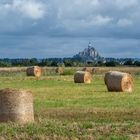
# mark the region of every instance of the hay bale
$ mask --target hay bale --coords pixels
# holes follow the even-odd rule
[[[116,71],[110,71],[105,74],[104,81],[107,87],[108,91],[112,91],[125,92],[132,92],[133,88],[133,79],[131,75],[130,74]]]
[[[64,68],[62,67],[57,67],[55,70],[55,72],[59,74],[63,74],[64,72]]]
[[[86,71],[93,75],[94,74],[98,72],[99,70],[99,68],[95,67],[86,67],[82,69],[82,71]]]
[[[100,69],[99,67],[93,67],[92,69],[92,73],[95,74],[99,73]]]
[[[42,73],[42,69],[41,68],[37,66],[35,66],[27,68],[26,72],[27,74],[27,76],[31,76],[40,77]]]
[[[74,82],[77,83],[85,83],[90,84],[92,79],[92,77],[90,73],[86,71],[77,71],[74,75]]]
[[[88,72],[93,75],[94,73],[93,68],[89,67],[86,67],[81,70],[84,71]]]
[[[0,90],[0,122],[9,122],[9,121],[23,124],[33,122],[34,120],[33,103],[33,97],[31,92],[30,91],[20,90],[6,89],[2,89],[4,90]]]

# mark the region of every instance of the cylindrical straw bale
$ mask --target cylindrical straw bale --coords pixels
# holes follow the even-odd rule
[[[110,71],[106,73],[104,79],[104,81],[107,87],[108,91],[128,92],[132,92],[133,88],[133,79],[131,75],[130,74],[116,71]]]
[[[29,123],[34,121],[33,101],[33,97],[31,92],[30,91],[22,90],[6,89],[2,89],[4,90],[0,90],[0,122],[14,122],[22,124]]]
[[[99,67],[93,67],[92,69],[92,73],[95,74],[99,73]]]
[[[59,74],[63,74],[64,72],[64,68],[62,67],[57,67],[55,70],[55,72]]]
[[[27,76],[31,76],[40,77],[42,73],[42,69],[41,68],[37,66],[35,66],[27,68],[26,72],[27,74]]]
[[[94,73],[94,72],[93,68],[89,67],[86,67],[81,70],[84,71],[88,72],[93,75]]]
[[[92,79],[92,77],[90,73],[86,71],[77,71],[74,76],[74,82],[77,83],[85,83],[90,84]]]

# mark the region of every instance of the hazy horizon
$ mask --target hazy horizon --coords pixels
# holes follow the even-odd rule
[[[127,58],[140,58],[139,54],[140,52],[140,27],[139,29],[140,21],[140,1],[138,0],[95,0],[39,0],[0,0],[0,58],[56,58],[71,57],[81,51],[88,46],[89,41],[93,41],[93,47],[95,47],[102,57]]]

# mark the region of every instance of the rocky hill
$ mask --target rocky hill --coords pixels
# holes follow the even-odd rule
[[[89,42],[88,47],[89,48],[85,48],[82,52],[80,52],[73,57],[75,58],[79,58],[85,61],[96,61],[100,59],[101,58],[99,54],[95,48],[91,46],[93,45]]]

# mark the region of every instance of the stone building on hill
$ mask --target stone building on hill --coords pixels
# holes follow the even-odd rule
[[[85,62],[87,63],[91,63],[96,62],[100,60],[101,60],[101,58],[97,50],[92,46],[91,42],[89,42],[88,47],[89,48],[85,48],[82,52],[80,52],[73,57],[79,59],[80,59]]]

